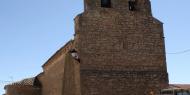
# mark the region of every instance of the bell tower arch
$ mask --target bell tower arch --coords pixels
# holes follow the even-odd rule
[[[109,8],[119,11],[127,12],[130,11],[142,12],[143,13],[150,14],[151,16],[151,5],[149,0],[84,0],[84,7],[85,11],[94,10],[99,10],[103,8]]]

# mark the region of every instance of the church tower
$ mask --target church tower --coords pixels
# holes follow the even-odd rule
[[[80,81],[81,95],[154,95],[158,94],[161,89],[168,86],[168,77],[166,63],[165,48],[163,30],[163,24],[158,20],[152,16],[151,9],[151,5],[149,0],[84,0],[84,12],[78,15],[75,19],[75,31],[74,48],[78,51],[80,58]]]

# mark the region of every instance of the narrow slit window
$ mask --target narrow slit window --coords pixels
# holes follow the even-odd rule
[[[135,0],[130,0],[129,2],[128,0],[129,9],[130,11],[134,11],[135,9],[135,4],[136,4]]]
[[[110,8],[111,8],[111,0],[101,0],[101,7]]]

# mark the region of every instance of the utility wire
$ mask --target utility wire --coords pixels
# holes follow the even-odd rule
[[[190,49],[186,49],[188,50],[179,51],[179,52],[167,53],[168,54],[183,54],[189,52],[190,52]]]
[[[8,83],[12,81],[0,80],[1,83]]]

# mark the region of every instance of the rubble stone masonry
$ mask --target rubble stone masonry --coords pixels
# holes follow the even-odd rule
[[[165,48],[164,44],[163,25],[160,21],[154,18],[151,13],[150,0],[136,0],[135,11],[130,11],[128,7],[128,0],[111,0],[111,8],[105,8],[100,6],[101,0],[85,0],[85,11],[81,14],[78,15],[75,19],[75,46],[78,50],[81,58],[81,90],[82,95],[148,95],[152,93],[158,94],[160,89],[168,86],[168,78],[166,66]]]

